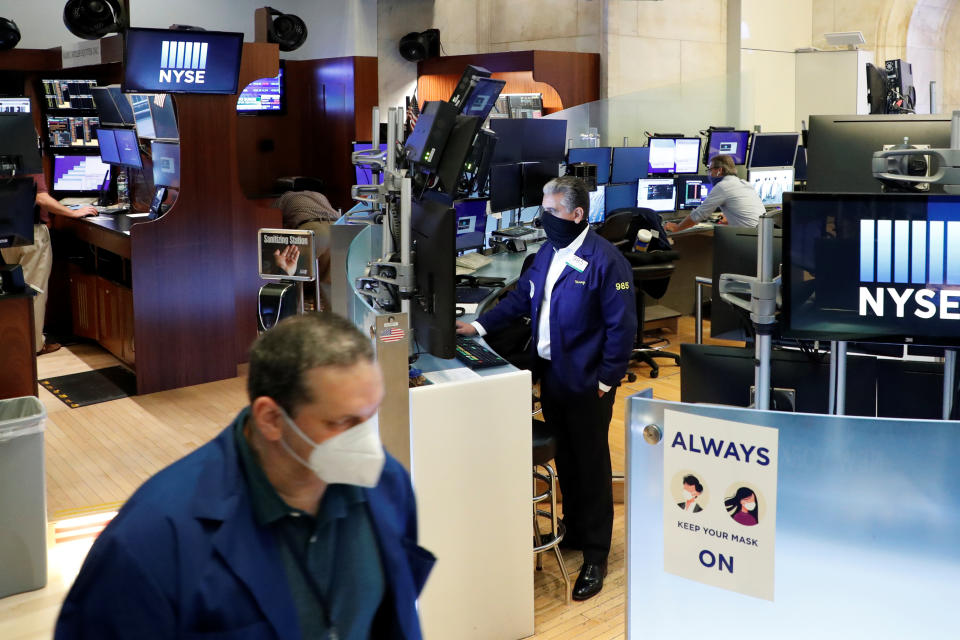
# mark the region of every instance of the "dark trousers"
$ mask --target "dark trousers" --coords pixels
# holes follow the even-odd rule
[[[554,430],[557,440],[557,452],[555,460],[562,494],[563,518],[569,541],[582,546],[584,562],[603,562],[610,551],[613,523],[612,472],[608,439],[608,433],[616,389],[612,389],[599,399],[597,389],[587,393],[570,393],[563,381],[552,373],[548,362],[542,361],[543,367],[541,377],[541,401],[545,422]]]

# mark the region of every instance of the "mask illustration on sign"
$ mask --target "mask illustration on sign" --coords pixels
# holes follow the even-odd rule
[[[733,497],[725,499],[724,504],[733,521],[746,526],[753,526],[758,524],[759,520],[759,511],[754,491],[748,487],[742,486],[737,489]]]

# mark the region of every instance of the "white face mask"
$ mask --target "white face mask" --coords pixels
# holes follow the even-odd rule
[[[743,507],[747,509],[748,511],[752,511],[756,509],[756,501],[752,502],[743,503]]]
[[[685,489],[682,491],[684,500],[687,501],[694,499],[696,497],[693,493],[688,490]]]
[[[377,486],[385,461],[385,454],[379,436],[377,415],[338,434],[318,444],[313,442],[281,408],[284,419],[294,432],[313,447],[308,460],[303,460],[281,437],[281,444],[295,459],[313,471],[320,479],[329,484],[347,484],[370,488]]]

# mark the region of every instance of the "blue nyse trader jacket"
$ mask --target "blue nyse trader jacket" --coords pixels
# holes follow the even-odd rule
[[[553,289],[550,308],[551,367],[564,382],[567,391],[576,393],[597,392],[598,381],[615,388],[625,374],[635,339],[637,324],[632,271],[628,261],[613,245],[590,230],[575,254],[588,263],[582,273],[566,264]],[[490,311],[476,319],[488,332],[495,332],[506,327],[519,316],[530,314],[533,334],[532,347],[534,357],[538,340],[539,315],[547,273],[554,255],[554,246],[547,241],[537,253],[533,263],[520,278],[515,289]]]
[[[56,628],[56,639],[88,638],[97,640],[130,639],[216,638],[221,639],[300,639],[300,626],[277,545],[270,532],[257,526],[239,460],[232,425],[211,442],[152,477],[130,499],[97,540],[63,606]],[[385,606],[390,605],[390,638],[414,640],[421,636],[414,604],[435,560],[431,554],[417,545],[415,504],[408,475],[396,460],[389,455],[379,485],[366,491],[369,510],[378,541],[387,586]],[[236,420],[246,418],[246,408]]]

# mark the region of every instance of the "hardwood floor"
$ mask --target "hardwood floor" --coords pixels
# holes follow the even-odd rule
[[[41,399],[48,412],[45,437],[48,517],[49,581],[45,589],[0,599],[0,638],[7,640],[31,640],[50,637],[60,605],[91,543],[90,535],[74,539],[62,533],[64,527],[93,534],[103,525],[72,519],[116,510],[145,479],[215,436],[246,403],[244,376],[227,380],[71,409],[41,387]],[[539,640],[624,638],[626,593],[624,505],[617,503],[608,575],[602,593],[586,602],[566,604],[558,565],[552,553],[543,557],[544,568],[535,575],[535,636]],[[623,385],[618,394],[610,430],[611,456],[615,475],[624,473],[624,425],[625,397],[650,386],[657,398],[680,400],[680,368],[663,362],[658,379],[648,378],[649,368],[640,365],[636,382]],[[68,374],[118,364],[112,356],[94,345],[75,345],[38,359],[38,371],[41,378]],[[666,335],[672,342],[667,349],[678,353],[680,342],[693,342],[693,317],[683,317],[679,324],[679,333]],[[573,581],[581,563],[580,552],[565,552],[565,563]]]

